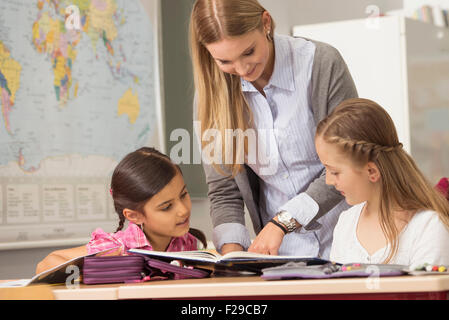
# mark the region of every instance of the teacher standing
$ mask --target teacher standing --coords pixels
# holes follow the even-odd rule
[[[271,254],[329,257],[334,227],[342,210],[347,208],[342,195],[325,183],[325,171],[315,151],[314,138],[317,123],[328,115],[341,101],[358,96],[356,88],[345,63],[337,50],[326,44],[311,40],[274,34],[275,24],[269,13],[255,0],[196,0],[192,11],[190,25],[190,41],[195,83],[195,119],[200,122],[203,153],[211,145],[203,136],[212,130],[220,132],[222,141],[218,141],[215,153],[210,153],[215,161],[202,161],[206,176],[213,226],[213,239],[215,247],[223,254],[231,251],[242,250]],[[226,132],[229,128],[235,132],[247,132],[252,129],[257,135],[257,149],[248,142],[231,144],[225,141]],[[248,211],[257,237],[252,243],[245,222],[245,204]],[[267,173],[267,157],[262,160],[259,152],[255,162],[252,150],[263,150],[262,154],[269,154],[268,159],[275,168]],[[225,161],[225,154],[231,149],[234,161]],[[238,161],[240,155],[244,155],[244,161]]]

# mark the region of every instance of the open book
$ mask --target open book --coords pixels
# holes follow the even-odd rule
[[[52,268],[35,275],[30,279],[23,279],[5,282],[0,284],[0,288],[15,287],[22,287],[34,284],[56,284],[60,283],[64,284],[67,281],[73,282],[79,280],[78,278],[82,275],[82,269],[85,257],[105,255],[119,248],[120,247],[114,247],[93,254],[82,256],[76,257]]]
[[[200,266],[211,265],[223,268],[231,268],[256,272],[260,272],[262,268],[284,264],[288,262],[303,262],[307,265],[317,265],[327,263],[328,261],[316,257],[298,256],[288,256],[270,255],[254,253],[243,251],[236,251],[221,255],[215,252],[203,250],[190,251],[170,252],[152,251],[140,249],[130,249],[129,252],[146,255],[153,258],[166,261],[179,260],[189,265],[196,265]]]

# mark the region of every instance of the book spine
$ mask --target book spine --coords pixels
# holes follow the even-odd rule
[[[420,21],[430,23],[435,25],[439,27],[449,27],[449,9],[445,8],[443,9],[440,5],[432,6],[428,5],[424,5],[410,12],[409,17]]]
[[[444,22],[446,27],[449,27],[449,23],[448,10],[442,10]]]
[[[421,8],[422,10],[423,21],[430,23],[434,23],[433,14],[432,6],[431,8],[429,5],[426,5]]]
[[[421,20],[421,11],[419,10],[415,10],[413,14],[413,18],[416,20]]]
[[[434,8],[433,6],[433,14],[434,24],[439,27],[446,27],[446,25],[443,12],[442,10],[439,6],[435,6]]]

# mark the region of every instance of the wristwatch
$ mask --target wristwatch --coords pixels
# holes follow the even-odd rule
[[[286,227],[288,233],[290,233],[296,230],[297,228],[295,219],[292,217],[288,211],[280,211],[277,215],[279,223],[280,223]]]

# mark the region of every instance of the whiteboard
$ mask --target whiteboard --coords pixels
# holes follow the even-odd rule
[[[412,155],[420,169],[432,184],[436,184],[440,178],[449,175],[449,130],[447,125],[449,117],[449,41],[449,29],[403,17],[386,16],[376,18],[352,20],[294,27],[294,35],[310,38],[328,43],[338,49],[346,62],[355,82],[360,97],[371,99],[379,103],[390,115],[396,127],[399,138],[405,149]]]
[[[359,19],[319,24],[295,26],[292,31],[294,36],[304,37],[328,43],[337,49],[343,57],[354,80],[359,96],[375,101],[385,108],[392,118],[395,124],[399,138],[406,150],[410,152],[410,138],[408,100],[407,71],[405,28],[403,18],[393,16],[368,19]]]
[[[165,153],[164,123],[162,102],[160,38],[160,0],[91,2],[88,8],[73,6],[62,8],[55,2],[30,5],[29,0],[0,3],[0,102],[2,113],[0,127],[0,250],[52,246],[72,246],[84,244],[90,239],[91,232],[98,227],[113,233],[119,224],[108,189],[113,169],[126,154],[143,146],[153,146]]]

